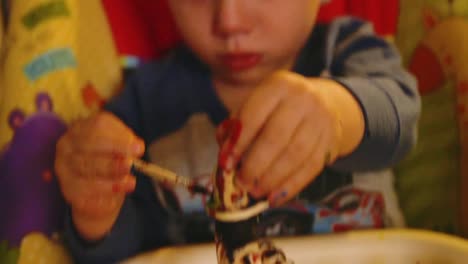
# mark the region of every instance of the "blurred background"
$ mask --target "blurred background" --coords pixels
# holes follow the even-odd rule
[[[70,259],[60,240],[60,232],[65,208],[53,173],[53,160],[56,142],[71,121],[98,111],[109,98],[120,90],[127,74],[146,61],[160,57],[169,51],[180,41],[164,0],[0,0],[0,263],[38,263],[38,258],[46,259],[46,263],[69,263]],[[419,143],[409,157],[395,168],[397,178],[395,182],[401,207],[408,227],[437,231],[459,236],[468,236],[468,0],[325,0],[320,13],[320,22],[326,22],[338,16],[351,15],[371,21],[377,33],[394,43],[403,55],[403,63],[418,79],[423,102],[423,108],[419,130]]]

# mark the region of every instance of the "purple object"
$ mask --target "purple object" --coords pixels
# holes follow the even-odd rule
[[[24,236],[31,232],[36,231],[49,235],[60,230],[62,226],[65,204],[61,195],[53,169],[55,154],[55,146],[58,139],[66,131],[66,123],[55,114],[44,110],[53,108],[49,96],[41,92],[36,99],[50,105],[41,104],[37,113],[24,119],[21,125],[14,124],[15,134],[11,142],[0,155],[0,241],[7,239],[13,246],[18,246]],[[18,110],[12,112],[12,115],[18,114]],[[10,117],[10,121],[15,119]]]

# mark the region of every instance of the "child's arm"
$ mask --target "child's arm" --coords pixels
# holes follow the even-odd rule
[[[240,109],[238,116],[244,128],[236,145],[233,150],[233,158],[242,157],[242,165],[239,177],[241,183],[256,197],[267,196],[274,203],[284,202],[295,195],[306,186],[327,166],[346,171],[366,171],[390,167],[405,156],[416,141],[416,129],[420,108],[420,101],[414,78],[405,71],[396,50],[383,40],[374,36],[368,26],[360,21],[344,19],[332,25],[330,37],[328,42],[329,74],[326,78],[308,78],[289,72],[281,72],[274,75],[259,86]]]
[[[332,59],[330,70],[331,78],[342,84],[355,98],[360,105],[364,116],[365,124],[365,130],[363,139],[353,153],[338,160],[333,166],[337,169],[349,171],[365,171],[390,167],[402,159],[416,143],[417,135],[417,121],[419,117],[421,105],[416,80],[402,66],[400,56],[396,48],[384,40],[375,36],[370,25],[360,21],[348,18],[344,18],[331,25],[330,31],[339,32],[334,39],[329,39],[328,45],[334,47],[327,56]]]
[[[109,225],[106,215],[95,218],[86,218],[69,213],[66,218],[64,234],[67,245],[77,263],[114,263],[134,255],[148,248],[155,248],[168,243],[165,228],[167,219],[165,212],[159,203],[154,199],[153,186],[148,178],[136,175],[136,186],[133,192],[125,197],[122,205],[117,212],[118,216],[113,215],[112,221]],[[122,94],[118,96],[106,106],[106,109],[121,119],[134,131],[139,132],[141,128],[139,108],[137,102],[136,85],[133,79],[127,85]],[[118,132],[120,137],[122,132],[110,128],[104,121],[104,116],[101,120],[101,129],[109,130],[110,135]],[[103,235],[103,230],[110,230]],[[91,231],[92,235],[86,235]]]
[[[125,200],[118,217],[110,232],[105,237],[98,241],[92,242],[84,241],[76,231],[69,213],[65,221],[64,236],[67,245],[76,263],[87,263],[91,264],[114,263],[135,255],[143,251],[167,245],[167,236],[165,228],[167,224],[167,219],[164,211],[158,202],[153,200],[152,191],[147,186],[151,187],[151,183],[147,182],[146,178],[137,176],[137,186],[135,192],[128,196]]]

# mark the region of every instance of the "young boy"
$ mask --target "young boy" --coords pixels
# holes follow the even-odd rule
[[[66,238],[72,253],[79,263],[106,263],[118,261],[143,251],[169,244],[208,241],[213,238],[212,225],[203,208],[206,197],[156,183],[141,175],[132,176],[130,172],[132,160],[142,157],[186,176],[195,177],[202,184],[209,184],[209,176],[216,164],[219,150],[215,140],[216,126],[231,115],[241,121],[242,132],[230,158],[235,161],[242,160],[237,181],[255,197],[268,199],[277,208],[301,193],[300,199],[317,203],[333,191],[352,183],[351,172],[370,171],[389,167],[402,159],[414,143],[420,104],[415,81],[402,67],[397,51],[383,40],[375,37],[369,24],[349,18],[340,19],[328,25],[315,25],[320,0],[257,0],[170,0],[170,7],[185,43],[166,58],[143,67],[130,78],[124,91],[107,105],[107,111],[73,124],[59,142],[57,148],[56,169],[63,193],[71,208],[66,224]],[[301,204],[303,210],[285,211],[264,218],[272,224],[264,230],[265,234],[294,234],[313,231],[318,219],[314,219],[313,203]],[[382,216],[377,212],[360,227],[377,227],[382,226]],[[274,219],[278,215],[297,224],[290,226]],[[279,231],[275,229],[277,223],[283,223]],[[287,218],[296,214],[298,218]]]

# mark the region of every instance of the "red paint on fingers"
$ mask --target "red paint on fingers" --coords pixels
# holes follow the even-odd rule
[[[232,152],[239,139],[241,134],[242,126],[240,120],[236,119],[228,119],[222,123],[219,127],[217,135],[218,142],[221,144],[221,148],[218,159],[218,165],[223,169],[233,169],[237,163],[238,159],[237,155]]]

